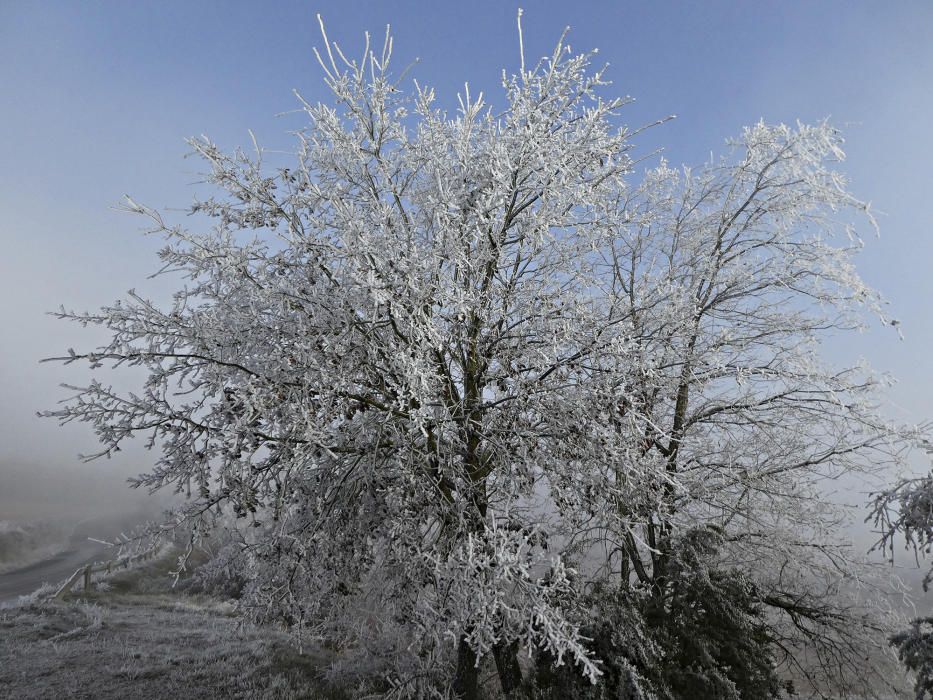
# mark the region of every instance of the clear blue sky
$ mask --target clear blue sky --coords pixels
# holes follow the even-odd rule
[[[155,270],[158,241],[139,236],[137,220],[108,209],[126,193],[153,207],[186,207],[200,164],[185,155],[184,137],[205,133],[227,148],[248,144],[248,128],[267,146],[286,149],[293,142],[286,132],[301,125],[300,116],[274,117],[295,107],[293,88],[312,101],[326,98],[311,48],[321,43],[314,14],[324,15],[330,36],[357,54],[364,29],[380,37],[388,21],[394,28],[398,65],[420,56],[414,75],[434,87],[449,105],[465,79],[496,103],[499,71],[517,68],[516,4],[479,0],[468,2],[205,2],[197,0],[74,2],[0,0],[0,238],[3,254],[0,278],[0,458],[71,466],[78,450],[91,448],[93,438],[83,426],[65,431],[33,415],[61,396],[55,385],[75,374],[35,361],[96,336],[42,315],[59,304],[90,309],[121,296],[129,287],[159,291],[144,275]],[[564,26],[571,25],[570,43],[577,49],[599,48],[619,92],[636,97],[627,121],[635,127],[672,113],[679,119],[642,136],[637,145],[643,154],[662,144],[670,161],[696,163],[722,148],[723,140],[761,117],[771,122],[831,118],[848,133],[849,172],[854,190],[884,212],[881,240],[870,239],[860,269],[892,300],[894,317],[902,319],[906,341],[880,329],[831,351],[857,353],[903,380],[891,396],[913,421],[933,416],[933,316],[933,243],[930,234],[933,176],[933,2],[524,2],[525,47],[529,58],[549,52]]]

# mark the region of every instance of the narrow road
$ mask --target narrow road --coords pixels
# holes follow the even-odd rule
[[[129,530],[134,524],[141,522],[146,518],[123,515],[81,522],[77,525],[66,550],[50,558],[4,574],[0,574],[0,603],[15,601],[20,595],[27,595],[46,583],[57,584],[73,574],[77,569],[89,563],[110,559],[115,555],[115,551],[105,545],[89,540],[89,536],[105,539],[111,539],[120,532]]]

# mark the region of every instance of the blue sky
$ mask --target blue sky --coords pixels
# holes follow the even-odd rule
[[[0,9],[0,237],[3,247],[0,304],[4,330],[0,336],[0,458],[73,466],[77,451],[91,449],[93,438],[83,426],[63,431],[33,415],[62,396],[56,383],[78,378],[62,368],[38,364],[36,359],[92,343],[96,336],[42,315],[59,304],[90,309],[121,296],[130,287],[159,294],[159,285],[144,278],[156,269],[158,241],[139,235],[137,220],[110,210],[126,192],[152,207],[186,207],[200,166],[185,155],[184,137],[205,133],[226,148],[249,144],[248,128],[270,148],[290,148],[288,131],[302,126],[300,115],[274,116],[295,108],[294,88],[311,101],[327,98],[311,48],[321,43],[314,14],[323,14],[331,37],[356,54],[366,28],[378,38],[392,22],[398,66],[420,57],[413,76],[436,87],[443,103],[452,104],[465,79],[497,103],[499,72],[517,68],[516,4],[501,2],[216,2],[164,0],[157,2],[1,0]],[[868,239],[860,270],[892,300],[893,316],[903,320],[904,342],[883,328],[830,348],[830,352],[862,355],[902,380],[889,398],[910,421],[933,417],[933,363],[928,359],[933,342],[933,244],[930,233],[933,102],[933,3],[927,2],[524,2],[525,48],[529,58],[548,53],[565,25],[571,25],[570,44],[580,50],[598,47],[617,91],[638,99],[628,110],[627,123],[635,128],[671,113],[679,118],[640,137],[635,146],[643,155],[662,145],[672,163],[697,163],[722,150],[723,140],[761,117],[771,122],[830,118],[848,134],[848,172],[854,191],[883,212],[881,240]]]

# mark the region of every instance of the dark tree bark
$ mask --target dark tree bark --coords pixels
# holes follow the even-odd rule
[[[510,644],[499,643],[493,647],[493,651],[497,670],[503,692],[506,698],[510,700],[518,697],[522,684],[522,676],[517,657],[517,641]]]
[[[476,655],[467,642],[465,637],[461,637],[458,647],[456,674],[454,680],[453,688],[456,695],[461,700],[479,700],[479,672]]]

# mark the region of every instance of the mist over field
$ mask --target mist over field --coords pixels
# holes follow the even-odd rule
[[[166,497],[155,497],[127,487],[126,476],[117,469],[102,469],[81,465],[71,470],[10,460],[0,465],[0,576],[58,557],[70,552],[87,550],[87,555],[105,559],[113,557],[115,553],[102,548],[89,547],[88,537],[110,542],[144,522],[160,520],[169,503]],[[81,562],[79,557],[70,566],[65,562],[38,576],[48,580],[71,573]],[[0,599],[11,597],[4,580],[0,580]]]
[[[88,518],[139,512],[156,513],[160,502],[150,497],[145,491],[131,490],[126,483],[128,475],[120,469],[109,469],[99,463],[91,465],[77,464],[67,466],[43,465],[11,459],[0,462],[0,520],[19,522],[38,520],[63,520],[76,521]]]

